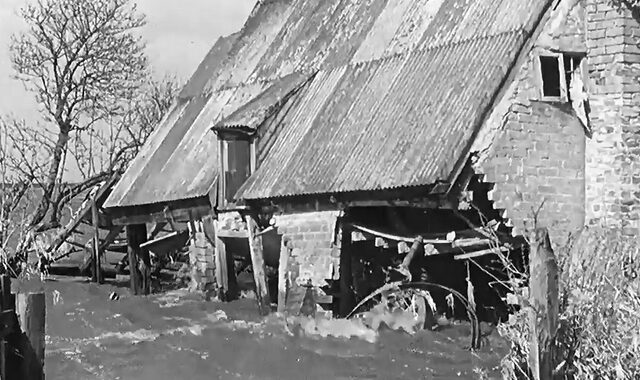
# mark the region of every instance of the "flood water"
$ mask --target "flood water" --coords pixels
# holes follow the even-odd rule
[[[146,297],[132,297],[124,286],[90,284],[82,279],[57,278],[46,282],[47,304],[46,379],[191,379],[418,379],[479,378],[478,369],[484,369],[490,378],[499,378],[499,362],[505,351],[505,344],[493,335],[479,352],[473,353],[464,348],[469,342],[469,328],[462,325],[437,332],[423,331],[413,336],[402,332],[384,330],[375,335],[347,322],[300,320],[304,329],[291,318],[287,321],[281,316],[273,315],[265,319],[258,317],[254,299],[244,299],[230,303],[207,301],[184,290],[176,290]],[[120,295],[120,300],[111,301],[108,295],[114,291]],[[314,323],[315,329],[307,328]]]

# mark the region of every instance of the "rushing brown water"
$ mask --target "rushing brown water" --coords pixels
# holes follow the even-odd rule
[[[340,321],[287,320],[277,315],[262,319],[257,316],[254,300],[246,299],[227,304],[205,300],[181,290],[145,297],[131,297],[126,288],[107,285],[98,286],[78,280],[59,279],[46,282],[47,302],[47,330],[46,367],[47,379],[191,379],[418,379],[479,378],[478,369],[482,369],[492,378],[499,377],[498,365],[505,348],[500,339],[492,337],[486,347],[475,354],[465,349],[469,342],[468,327],[459,326],[436,332],[424,331],[412,336],[405,333],[388,330],[376,334],[355,323]],[[108,295],[115,290],[120,296],[119,300],[111,301]]]

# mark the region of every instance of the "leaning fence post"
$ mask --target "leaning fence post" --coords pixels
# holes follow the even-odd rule
[[[39,293],[17,294],[16,301],[16,311],[24,337],[27,338],[21,341],[21,349],[23,356],[21,372],[23,377],[26,380],[44,379],[45,332],[45,294],[41,292]]]
[[[553,359],[554,339],[558,327],[559,311],[559,291],[558,266],[550,241],[547,228],[537,228],[530,242],[529,263],[529,287],[530,317],[529,321],[530,341],[530,350],[528,363],[534,380],[541,380],[552,379],[554,366]]]
[[[11,295],[11,281],[9,275],[4,275],[0,276],[0,311],[4,316],[5,312],[11,312],[11,310],[15,309]],[[9,324],[4,322],[4,317],[2,325],[0,328],[0,379],[4,380],[7,379],[7,357],[6,336],[10,334],[13,330]]]

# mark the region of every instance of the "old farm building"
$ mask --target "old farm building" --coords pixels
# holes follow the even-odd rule
[[[234,259],[251,263],[262,310],[277,301],[280,310],[299,311],[307,287],[314,288],[323,309],[344,316],[355,302],[384,281],[385,269],[400,263],[417,236],[421,236],[419,268],[412,266],[410,273],[455,287],[466,277],[464,261],[472,256],[489,263],[495,250],[518,250],[534,218],[551,229],[552,242],[560,245],[569,233],[588,223],[606,222],[629,233],[638,233],[638,136],[635,124],[640,54],[630,36],[639,31],[631,15],[613,10],[602,0],[260,0],[240,32],[218,40],[182,91],[172,109],[112,191],[105,205],[116,224],[125,224],[133,248],[146,240],[145,222],[189,223],[192,234],[192,263],[200,272],[202,285],[215,280],[228,297],[236,295]],[[499,246],[487,245],[486,228],[499,237]],[[482,276],[473,268],[471,277]]]

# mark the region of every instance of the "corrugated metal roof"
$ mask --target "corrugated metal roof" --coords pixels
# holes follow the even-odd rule
[[[310,86],[329,89],[327,93],[306,92],[295,109],[271,128],[281,128],[276,146],[266,157],[257,171],[238,192],[237,198],[253,199],[316,193],[329,193],[380,189],[431,184],[448,180],[456,162],[463,153],[481,116],[511,65],[524,39],[524,33],[520,30],[438,47],[362,64],[353,64],[344,69],[318,74]],[[304,112],[318,109],[310,115]]]
[[[511,31],[531,32],[535,22],[551,0],[267,0],[259,2],[239,33],[219,40],[182,91],[179,101],[170,114],[158,127],[114,191],[107,204],[112,207],[162,202],[206,195],[217,179],[216,140],[209,128],[244,104],[229,107],[219,98],[247,85],[260,87],[262,92],[269,84],[292,73],[324,71],[284,106],[288,113],[274,118],[283,122],[281,130],[264,131],[260,159],[271,163],[271,153],[283,156],[292,175],[301,175],[299,185],[282,189],[266,186],[278,194],[299,189],[347,189],[359,184],[374,186],[367,181],[344,174],[333,179],[330,174],[336,170],[358,171],[352,158],[346,159],[343,170],[320,164],[309,177],[295,165],[294,152],[300,141],[287,139],[294,145],[282,149],[280,139],[290,135],[305,139],[306,144],[325,141],[313,131],[322,130],[339,139],[347,137],[361,141],[368,132],[382,139],[388,132],[389,115],[386,111],[394,96],[413,105],[413,96],[399,88],[389,93],[384,88],[385,81],[401,82],[393,78],[409,75],[417,82],[425,80],[418,72],[392,70],[395,60],[417,59],[418,51],[428,51],[441,61],[443,70],[453,64],[463,72],[470,68],[461,59],[477,60],[485,56],[484,51],[460,51],[465,57],[444,57],[451,45],[470,46],[477,43],[477,49],[492,49],[482,43]],[[442,87],[450,83],[447,78],[440,83],[441,99],[429,97],[431,104],[424,104],[426,120],[451,122],[450,118],[474,116],[461,111],[434,116],[430,112],[452,102],[441,100],[453,89]],[[418,181],[407,175],[412,164],[399,162],[394,167],[408,170],[400,173],[383,173],[377,186]],[[339,145],[338,151],[317,152],[330,156],[329,162],[344,161],[343,151],[350,150]],[[368,127],[356,120],[358,113],[383,126]],[[364,66],[376,73],[355,72],[355,63],[375,61]],[[399,140],[395,143],[401,151],[411,152],[417,148]],[[321,100],[330,97],[334,104],[338,98],[352,107],[327,105]],[[415,169],[413,173],[420,181],[428,177],[426,168]],[[394,110],[393,115],[407,125],[406,120],[419,114],[403,115]],[[341,70],[356,86],[339,83]],[[379,110],[380,115],[372,115],[367,109],[369,102]],[[512,51],[495,58],[500,66]],[[437,66],[435,62],[428,64],[420,61],[425,71]],[[388,95],[363,95],[375,89]],[[328,119],[335,126],[319,128]],[[359,142],[358,148],[368,152],[375,147],[367,148]],[[261,92],[257,92],[249,98],[240,97],[246,103]],[[195,100],[195,96],[205,99],[207,106]],[[320,180],[322,170],[327,170],[327,178]],[[469,108],[476,105],[475,98],[471,97]],[[166,177],[168,173],[178,177],[175,181]],[[335,94],[332,84],[342,89]],[[348,153],[356,158],[358,150]],[[288,123],[297,122],[295,130]],[[255,190],[253,194],[269,195]],[[303,160],[300,167],[307,165]]]
[[[223,64],[240,33],[239,32],[225,37],[220,37],[199,65],[194,73],[179,93],[178,98],[184,98],[188,99],[195,96],[201,96],[210,91],[207,86],[212,77],[223,67]]]
[[[252,130],[256,130],[267,118],[281,107],[287,99],[309,80],[309,76],[301,73],[293,73],[273,82],[267,89],[233,113],[229,116],[225,118],[216,125],[217,128],[231,128],[246,127]]]
[[[131,167],[125,174],[132,176],[132,180],[126,183],[121,180],[107,200],[105,207],[122,207],[195,198],[206,195],[215,183],[217,176],[217,138],[209,129],[214,122],[229,114],[262,92],[269,83],[258,83],[250,85],[220,90],[208,97],[197,97],[189,101],[180,100],[180,104],[185,104],[178,116],[168,118],[167,123],[171,123],[172,128],[163,128],[159,125],[159,130],[167,130],[167,134],[163,136],[162,147],[149,156],[142,157],[146,162],[145,168],[134,176]],[[177,109],[169,115],[178,113]]]

